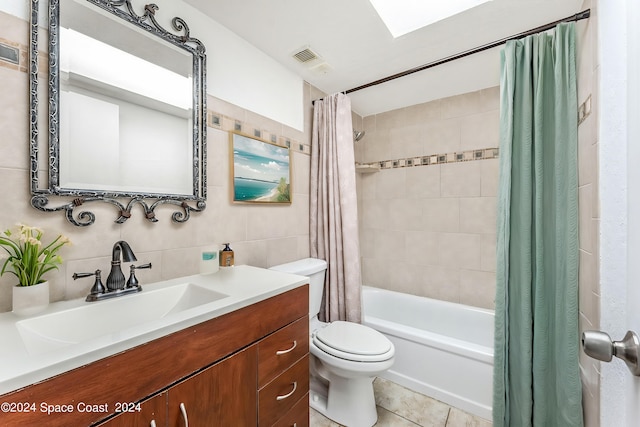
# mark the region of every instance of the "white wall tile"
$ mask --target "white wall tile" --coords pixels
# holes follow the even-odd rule
[[[377,179],[376,186],[376,199],[393,199],[404,198],[406,195],[406,168],[396,168],[392,169],[382,170],[374,175]]]
[[[460,142],[461,138],[460,119],[452,118],[454,119],[447,119],[442,121],[427,123],[422,127],[422,133],[421,138],[424,142],[424,155],[442,154],[461,150]]]
[[[456,198],[439,198],[437,199],[422,199],[424,222],[423,230],[433,232],[456,232],[460,231],[460,199]]]
[[[488,112],[466,116],[460,119],[461,123],[461,141],[460,148],[462,151],[479,149],[484,148],[493,148],[499,146],[499,110],[493,110]]]
[[[382,230],[387,228],[390,222],[392,205],[386,200],[380,199],[369,199],[363,201],[362,206],[363,208],[361,213],[362,223],[362,227],[366,229]]]
[[[439,237],[440,254],[439,252],[440,265],[445,267],[472,270],[480,270],[481,266],[481,234],[453,233],[439,233]]]
[[[595,230],[593,226],[593,216],[591,212],[591,208],[593,204],[592,199],[592,190],[593,186],[590,184],[579,187],[579,242],[580,248],[592,254],[596,250],[594,237]]]
[[[394,278],[392,281],[392,274],[394,270],[392,267],[396,261],[390,259],[362,258],[362,276],[363,284],[375,287],[392,290],[396,289],[397,284]]]
[[[375,234],[374,239],[373,258],[388,265],[392,265],[393,262],[402,261],[405,259],[405,235],[401,232],[390,230],[378,230]]]
[[[434,265],[438,265],[439,261],[439,254],[440,248],[439,246],[438,233],[422,231],[418,232],[405,233],[405,258],[407,263],[425,266]]]
[[[421,155],[423,143],[422,138],[422,127],[419,125],[411,125],[406,127],[394,128],[389,131],[390,144],[393,149],[390,154],[392,158],[401,158]]]
[[[485,271],[496,272],[496,252],[497,238],[495,233],[493,234],[483,234],[481,237],[481,270]]]
[[[27,74],[19,72],[6,68],[0,67],[0,87],[5,88],[0,99],[0,111],[2,111],[2,122],[7,124],[1,127],[3,142],[0,146],[0,167],[27,169],[29,160],[28,153],[28,145],[15,143],[19,141],[29,142],[29,110],[28,105],[29,99],[28,95],[29,91]]]
[[[460,198],[460,232],[484,234],[487,233],[496,233],[497,207],[497,201],[495,197],[474,197],[472,198]]]
[[[390,220],[388,226],[391,230],[404,231],[418,231],[424,229],[424,222],[426,218],[423,214],[423,207],[422,200],[416,199],[405,198],[394,201],[389,213]]]
[[[471,162],[449,163],[441,165],[441,197],[469,197],[480,196],[481,190],[481,170],[480,161],[469,161]]]
[[[460,285],[460,303],[467,305],[476,306],[486,308],[493,309],[495,305],[495,291],[496,275],[492,272],[469,270],[461,270]]]
[[[419,295],[442,300],[459,303],[460,299],[460,278],[461,270],[457,268],[451,268],[440,266],[427,266],[425,269],[424,280],[421,289],[421,293]]]
[[[407,197],[418,198],[436,198],[440,197],[440,175],[441,165],[431,165],[427,166],[423,166],[408,168],[407,167],[405,172],[406,184],[405,184]]]
[[[458,302],[464,290],[467,296],[487,290],[489,294],[479,296],[475,305],[492,306],[494,295],[491,281],[495,282],[495,228],[499,162],[497,158],[477,160],[467,153],[464,162],[457,162],[384,169],[375,174],[361,175],[359,191],[361,251],[363,258],[363,276],[368,284]],[[362,162],[390,161],[441,154],[450,157],[456,152],[498,147],[499,87],[422,104],[364,118],[363,124],[368,133]],[[461,271],[472,271],[482,279],[481,284],[469,290],[461,288]],[[385,273],[383,266],[389,262],[394,263],[394,274]],[[473,298],[467,297],[465,302],[474,305]],[[468,279],[464,285],[470,287]]]
[[[267,242],[267,249],[266,253],[267,257],[267,263],[266,267],[270,267],[274,265],[277,265],[288,262],[294,259],[297,259],[299,251],[298,244],[298,237],[285,237],[287,238],[275,239],[269,239]]]
[[[481,196],[486,197],[495,197],[498,195],[499,179],[499,159],[488,159],[480,161],[481,175]]]

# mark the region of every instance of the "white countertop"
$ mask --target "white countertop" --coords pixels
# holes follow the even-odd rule
[[[91,304],[104,304],[126,298],[183,283],[190,283],[210,289],[228,296],[221,299],[166,316],[160,319],[132,326],[125,331],[100,333],[100,325],[95,325],[96,330],[95,337],[82,343],[69,345],[46,352],[30,352],[21,336],[17,323],[28,317],[20,317],[10,312],[0,314],[0,394],[4,394],[120,352],[169,334],[237,310],[308,283],[309,278],[250,266],[236,266],[228,268],[222,268],[216,273],[209,275],[197,275],[173,279],[146,285],[142,282],[143,292],[96,302],[85,302],[84,298],[52,303],[44,311],[30,317],[37,317]],[[114,310],[113,316],[118,316],[118,311]],[[105,324],[110,320],[105,318]]]

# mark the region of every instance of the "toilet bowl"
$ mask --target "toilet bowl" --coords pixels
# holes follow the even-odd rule
[[[393,345],[385,336],[371,328],[357,323],[338,321],[327,323],[321,322],[317,317],[324,288],[324,278],[327,265],[325,261],[312,258],[297,261],[272,267],[272,269],[309,277],[310,319],[310,406],[331,420],[349,427],[370,427],[376,423],[377,417],[373,386],[375,377],[393,366],[395,349]]]

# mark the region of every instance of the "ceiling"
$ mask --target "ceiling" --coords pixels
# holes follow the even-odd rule
[[[328,94],[343,91],[495,41],[578,13],[583,0],[494,0],[467,11],[395,39],[391,35],[368,0],[273,0],[267,1],[245,0],[184,0],[253,45],[314,86]],[[498,85],[499,81],[499,47],[366,89],[350,93],[353,110],[364,117],[378,113]],[[314,68],[299,62],[291,56],[306,46],[320,56],[321,60],[311,62]]]

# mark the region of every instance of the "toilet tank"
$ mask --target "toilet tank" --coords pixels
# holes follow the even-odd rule
[[[309,309],[310,317],[316,316],[320,309],[324,288],[325,273],[327,268],[327,262],[323,260],[314,258],[307,258],[284,264],[277,265],[270,268],[270,269],[293,274],[305,276],[309,277]]]

